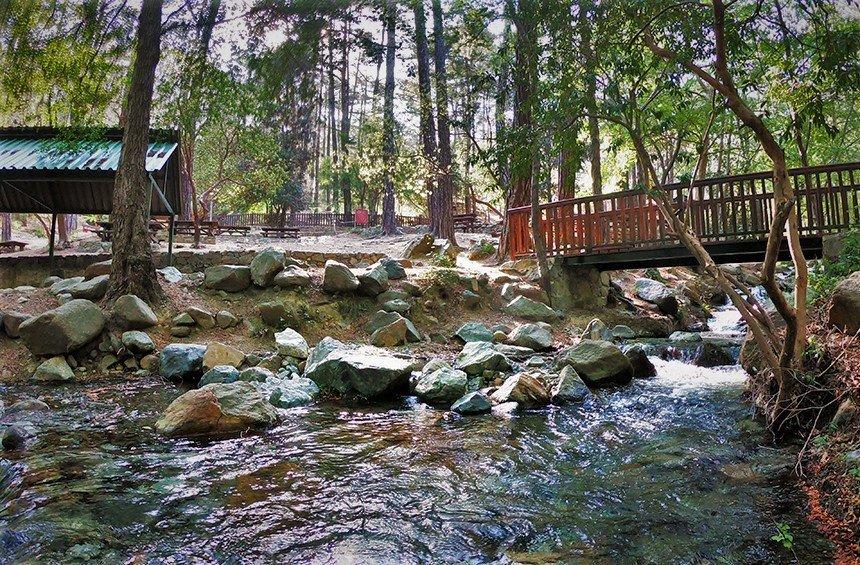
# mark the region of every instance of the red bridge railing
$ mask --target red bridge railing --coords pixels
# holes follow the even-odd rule
[[[540,206],[541,233],[549,256],[569,256],[661,248],[680,245],[652,199],[641,189],[583,198],[567,199]],[[704,243],[758,240],[767,239],[773,212],[772,172],[760,172],[741,175],[703,179],[692,183],[679,183],[663,186],[675,203],[675,213],[683,216]],[[843,164],[791,169],[788,174],[798,196],[797,205],[801,236],[811,236],[837,232],[860,224],[860,163]],[[508,247],[511,258],[533,253],[529,206],[508,210]]]

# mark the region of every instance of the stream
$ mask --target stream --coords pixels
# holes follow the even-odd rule
[[[166,440],[152,430],[159,412],[176,396],[176,390],[156,379],[67,386],[48,390],[48,402],[56,409],[39,427],[39,441],[30,449],[0,461],[0,562],[93,560],[98,562],[173,563],[202,562],[576,562],[701,563],[829,562],[830,546],[804,519],[803,500],[787,474],[795,462],[792,449],[770,446],[742,396],[746,375],[739,366],[702,369],[682,359],[666,361],[652,356],[659,376],[617,390],[600,392],[582,405],[467,417],[429,408],[412,397],[364,408],[323,403],[287,411],[280,426],[251,436],[214,441]],[[770,539],[779,523],[790,524],[796,556]],[[45,393],[45,388],[2,390],[7,406],[17,398]],[[722,309],[712,325],[730,327],[738,321]]]

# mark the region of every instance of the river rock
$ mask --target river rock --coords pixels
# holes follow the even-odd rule
[[[272,247],[267,247],[257,254],[252,260],[249,267],[252,281],[256,286],[264,288],[272,285],[277,274],[281,272],[284,268],[285,253]]]
[[[523,296],[518,296],[501,309],[510,315],[530,320],[549,322],[556,321],[560,315],[547,305],[528,298]]]
[[[668,339],[670,342],[693,343],[697,343],[702,341],[702,336],[697,332],[676,331],[669,335]]]
[[[549,300],[545,291],[538,286],[522,282],[510,282],[498,283],[498,277],[496,282],[501,285],[499,292],[500,296],[506,303],[511,301],[520,296],[522,296],[538,302],[545,303]]]
[[[378,347],[395,347],[404,344],[408,342],[407,336],[408,330],[406,318],[400,317],[393,322],[376,330],[371,336],[371,344]]]
[[[34,381],[45,383],[57,383],[70,381],[74,379],[74,372],[63,356],[55,356],[41,363],[36,369],[32,377]]]
[[[421,335],[414,325],[409,319],[405,318],[396,312],[387,312],[383,310],[378,310],[365,325],[365,331],[371,335],[381,328],[389,325],[402,319],[405,321],[407,331],[406,336],[408,342],[415,343],[421,341]]]
[[[411,304],[404,300],[396,299],[385,302],[381,306],[382,309],[387,312],[396,312],[400,314],[404,314],[408,313],[411,308]]]
[[[216,325],[215,316],[210,312],[204,309],[197,307],[189,307],[186,312],[193,320],[196,325],[204,329],[213,329]]]
[[[596,340],[612,341],[613,335],[604,322],[597,318],[594,318],[589,322],[581,336],[581,339]]]
[[[698,350],[693,360],[693,364],[700,367],[712,367],[734,365],[736,360],[721,347],[706,340]]]
[[[359,286],[358,291],[365,296],[375,297],[389,289],[389,281],[387,272],[384,266],[380,264],[376,264],[358,276]]]
[[[86,267],[84,273],[84,278],[88,280],[96,277],[110,274],[112,267],[112,260],[109,259],[104,261],[93,263]]]
[[[162,276],[166,282],[173,284],[178,283],[183,279],[183,275],[176,267],[170,266],[155,270]]]
[[[387,258],[380,259],[379,263],[385,268],[389,280],[400,280],[406,278],[407,274],[403,266],[400,262],[394,259],[386,257]]]
[[[346,293],[354,291],[359,287],[359,280],[348,266],[333,260],[327,260],[324,267],[323,282],[322,287],[325,292],[332,293]]]
[[[468,382],[466,372],[444,366],[432,372],[424,375],[418,381],[415,388],[415,393],[421,400],[430,404],[444,404],[449,405],[464,395],[467,389]]]
[[[479,391],[475,391],[467,393],[457,400],[451,407],[452,411],[465,415],[480,414],[490,412],[493,407],[489,397],[483,392]]]
[[[222,310],[216,313],[216,324],[219,328],[224,329],[228,329],[236,326],[239,322],[238,318],[230,312],[225,310]]]
[[[473,321],[464,324],[455,332],[454,337],[457,338],[464,343],[477,342],[491,342],[493,339],[493,332],[482,323]]]
[[[112,322],[122,329],[135,330],[139,330],[148,328],[158,323],[158,318],[150,306],[144,301],[135,295],[129,294],[118,297],[112,308]]]
[[[837,284],[833,291],[832,300],[828,316],[829,323],[849,335],[857,334],[860,329],[860,271],[855,271],[854,273]]]
[[[17,423],[7,427],[3,432],[0,444],[5,451],[12,451],[24,448],[28,440],[35,436],[36,431],[32,424],[26,423]]]
[[[550,394],[538,378],[534,375],[530,373],[518,373],[507,378],[502,386],[491,395],[491,400],[498,405],[507,402],[515,402],[524,407],[538,407],[547,405],[550,400]]]
[[[636,333],[629,326],[623,325],[616,325],[612,330],[612,337],[619,339],[633,339],[636,337]]]
[[[468,375],[480,375],[485,371],[506,371],[511,369],[511,365],[507,357],[496,349],[493,344],[486,342],[467,342],[455,360],[454,368],[464,371]]]
[[[402,257],[406,259],[412,259],[423,258],[431,254],[434,248],[434,239],[432,234],[426,233],[411,240],[407,245],[403,252]]]
[[[203,368],[207,370],[220,365],[229,365],[237,368],[241,366],[245,359],[245,353],[234,347],[218,342],[213,342],[206,346],[202,362]]]
[[[214,383],[229,383],[237,381],[239,378],[240,373],[238,369],[231,365],[216,365],[207,371],[201,378],[199,382],[199,387]]]
[[[288,265],[274,277],[273,283],[281,288],[304,287],[310,286],[312,280],[310,274],[304,269],[296,265]]]
[[[590,392],[588,388],[576,372],[571,366],[565,366],[560,372],[558,380],[551,390],[550,395],[552,404],[562,404],[582,402],[589,396]]]
[[[104,296],[107,290],[109,282],[109,275],[100,275],[88,280],[85,280],[67,288],[67,292],[75,299],[100,300]]]
[[[153,352],[155,349],[155,344],[149,335],[144,332],[137,330],[131,330],[123,333],[121,337],[121,342],[126,349],[133,354],[138,355],[144,355]]]
[[[593,340],[582,340],[577,344],[561,351],[555,365],[560,369],[567,365],[572,366],[577,373],[589,386],[607,386],[627,384],[633,379],[633,368],[630,362],[621,350],[615,345],[609,342]]]
[[[653,364],[649,359],[643,348],[639,345],[635,345],[625,350],[623,355],[630,361],[633,372],[633,378],[648,378],[656,376],[657,372]]]
[[[3,315],[2,322],[3,330],[8,337],[15,339],[20,338],[20,325],[25,321],[31,317],[27,314],[16,311],[6,311]]]
[[[474,309],[481,305],[482,299],[481,295],[471,290],[466,289],[462,293],[463,304],[470,309]]]
[[[286,409],[305,405],[309,404],[313,401],[313,397],[300,387],[290,386],[291,381],[285,381],[284,383],[277,386],[270,392],[269,398],[269,402],[276,407]]]
[[[172,326],[193,327],[195,324],[194,318],[187,312],[183,312],[174,317],[171,321]]]
[[[275,334],[275,339],[277,350],[280,355],[297,359],[307,359],[309,352],[309,347],[307,342],[303,336],[291,328],[287,328]]]
[[[241,432],[251,427],[258,427],[271,425],[277,422],[278,416],[274,408],[251,383],[235,382],[226,384],[215,383],[186,392],[171,403],[156,424],[157,431],[167,436],[187,436]]]
[[[168,379],[177,381],[182,380],[196,381],[201,375],[203,371],[203,360],[206,350],[205,345],[173,343],[163,348],[159,355],[159,366],[162,376]]]
[[[523,347],[529,348],[533,350],[540,351],[551,349],[553,345],[553,337],[547,324],[539,323],[529,323],[520,325],[513,329],[507,337],[507,342],[513,345]]]
[[[216,265],[206,268],[204,276],[204,287],[214,290],[222,290],[228,292],[240,292],[249,288],[252,281],[250,267],[239,265]]]
[[[84,281],[84,277],[71,277],[73,278],[63,279],[55,283],[49,287],[48,292],[53,295],[56,296],[60,294],[67,293],[69,288],[80,283]]]
[[[654,304],[665,314],[672,316],[678,315],[679,305],[678,300],[675,294],[664,284],[658,281],[647,278],[637,278],[634,284],[634,294],[643,300]]]
[[[345,395],[355,395],[370,399],[405,390],[413,364],[408,360],[393,356],[386,350],[370,346],[342,343],[327,336],[311,350],[305,366],[304,376],[311,379],[323,390]]]
[[[105,325],[105,318],[98,306],[88,300],[74,299],[58,307],[31,318],[20,324],[19,329],[20,335],[31,352],[36,355],[62,355],[82,347],[100,335]]]

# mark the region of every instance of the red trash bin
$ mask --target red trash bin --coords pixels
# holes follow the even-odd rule
[[[356,209],[354,212],[354,222],[355,226],[367,226],[369,222],[369,214],[368,210],[364,209]]]

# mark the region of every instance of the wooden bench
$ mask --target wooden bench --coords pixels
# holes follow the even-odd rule
[[[477,214],[472,213],[470,214],[457,214],[453,216],[453,221],[455,230],[461,230],[465,232],[471,232],[475,230],[477,219]]]
[[[109,221],[101,221],[96,224],[100,227],[94,231],[101,241],[110,242],[112,238],[113,224]],[[158,231],[164,229],[164,225],[157,220],[150,220],[149,224],[150,240],[154,242],[158,241],[157,235]]]
[[[18,241],[11,240],[9,241],[0,242],[0,253],[10,253],[24,250],[26,243]]]
[[[295,227],[280,227],[266,226],[261,228],[263,237],[280,238],[292,238],[297,239],[299,236],[299,228]]]
[[[251,228],[250,226],[224,226],[222,225],[218,227],[218,235],[222,235],[222,234],[242,236],[243,235],[249,235]]]

